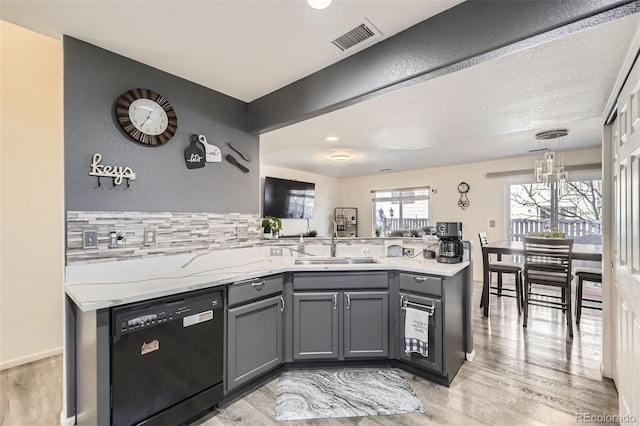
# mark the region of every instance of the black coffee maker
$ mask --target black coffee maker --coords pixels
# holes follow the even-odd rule
[[[441,263],[460,263],[463,259],[462,222],[437,222],[436,227],[437,236],[440,238],[439,249],[439,254],[436,260]]]

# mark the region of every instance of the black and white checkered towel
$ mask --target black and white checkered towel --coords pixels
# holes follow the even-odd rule
[[[406,309],[405,324],[405,353],[417,353],[425,357],[428,357],[428,340],[429,316],[427,312],[420,310],[407,307]]]

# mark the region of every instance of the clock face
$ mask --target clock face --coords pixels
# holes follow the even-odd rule
[[[165,144],[175,135],[177,128],[177,117],[173,108],[165,98],[156,92],[146,89],[133,89],[126,92],[119,97],[116,104],[116,115],[119,122],[125,132],[136,141],[146,145],[157,146]]]
[[[129,118],[135,128],[148,135],[158,135],[164,132],[168,125],[168,118],[164,109],[157,103],[148,99],[138,99],[133,101],[129,107]]]
[[[463,182],[461,182],[458,187],[458,191],[461,193],[465,193],[469,191],[469,186],[467,183]]]

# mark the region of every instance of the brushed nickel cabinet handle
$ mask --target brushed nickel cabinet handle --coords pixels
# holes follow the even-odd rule
[[[337,308],[337,294],[334,294],[333,299],[334,297],[334,310],[338,309]]]
[[[281,312],[283,312],[285,308],[285,302],[283,297],[281,296],[280,295],[281,304],[282,302]]]
[[[347,299],[347,305],[346,309],[349,310],[350,310],[350,295],[348,294],[346,295]]]
[[[424,282],[427,281],[427,277],[417,276],[413,276],[413,279],[420,282]]]
[[[265,283],[265,281],[260,281],[262,282],[255,282],[251,284],[256,290],[260,290]]]

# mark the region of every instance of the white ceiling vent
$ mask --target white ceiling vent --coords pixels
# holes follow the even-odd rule
[[[369,44],[376,39],[380,38],[382,35],[378,29],[370,22],[365,17],[362,22],[347,32],[336,37],[331,40],[332,44],[341,51],[354,50],[354,47],[358,46],[359,48]]]

